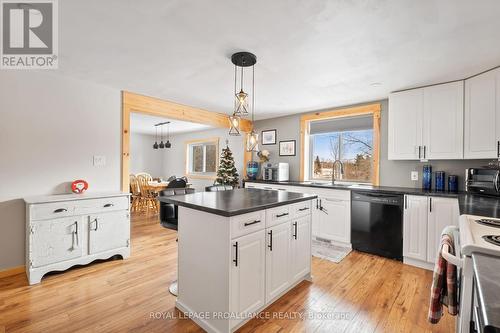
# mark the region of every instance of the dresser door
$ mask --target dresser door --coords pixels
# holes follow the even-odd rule
[[[94,254],[110,250],[129,246],[130,232],[129,214],[128,211],[118,211],[88,216],[89,244],[89,254]]]
[[[33,222],[30,232],[31,243],[30,241],[31,261],[32,267],[39,267],[55,263],[77,258],[82,256],[82,243],[83,221],[83,217],[67,217]]]

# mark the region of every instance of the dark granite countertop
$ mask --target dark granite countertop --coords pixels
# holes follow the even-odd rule
[[[484,332],[500,332],[500,258],[492,256],[476,253],[472,254],[474,270],[474,274],[477,285],[478,299],[483,321]]]
[[[191,194],[168,197],[158,197],[159,201],[173,204],[203,211],[227,217],[233,216],[274,207],[314,199],[318,196],[313,195],[281,191],[254,189],[236,189],[231,191],[211,192],[199,192]]]
[[[358,187],[354,187],[350,185],[338,184],[312,184],[308,182],[292,181],[280,182],[257,180],[246,180],[246,182],[260,183],[264,183],[276,185],[314,187],[314,188],[333,189],[348,190],[362,192],[373,192],[391,194],[403,194],[429,196],[434,196],[458,198],[460,214],[474,215],[497,218],[500,218],[500,197],[496,197],[473,194],[465,192],[449,192],[445,191],[425,190],[418,188],[383,186]]]

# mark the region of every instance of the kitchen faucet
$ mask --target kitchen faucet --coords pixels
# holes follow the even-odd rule
[[[335,178],[335,173],[337,164],[341,165],[340,166],[340,179],[342,179],[342,177],[344,174],[344,165],[342,161],[338,159],[334,161],[332,167],[332,184],[334,184],[336,179]]]

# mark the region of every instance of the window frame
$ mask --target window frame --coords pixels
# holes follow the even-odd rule
[[[211,138],[186,141],[185,144],[185,175],[190,178],[209,179],[215,179],[217,176],[217,170],[219,166],[219,137]],[[215,172],[205,172],[207,171],[199,172],[194,172],[192,162],[192,147],[197,146],[203,146],[203,170],[206,170],[206,147],[210,145],[215,145],[216,149],[216,159]]]
[[[370,104],[347,108],[342,108],[306,114],[302,115],[300,119],[300,181],[314,180],[311,176],[312,171],[310,158],[312,146],[310,131],[310,126],[311,122],[322,120],[367,115],[372,115],[373,119],[373,167],[371,184],[375,186],[379,186],[380,141],[380,123],[381,103],[373,103],[375,104]]]
[[[321,181],[326,179],[322,178],[314,177],[314,172],[313,167],[315,156],[313,155],[314,149],[314,139],[310,139],[309,142],[309,154],[308,158],[309,168],[308,180],[315,181]],[[341,181],[357,183],[362,184],[372,184],[373,178],[369,181],[354,180],[352,179],[342,179]],[[310,135],[310,138],[315,136],[318,135],[323,135],[321,134],[312,134],[314,135]],[[327,134],[336,133],[341,133],[339,132],[331,132]],[[374,137],[373,132],[372,133],[372,137]],[[352,131],[350,132],[354,132],[356,131]],[[373,169],[372,172],[373,174]]]

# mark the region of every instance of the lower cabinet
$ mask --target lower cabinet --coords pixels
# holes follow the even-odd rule
[[[403,255],[406,263],[427,268],[432,268],[437,258],[442,230],[449,225],[458,225],[459,213],[458,200],[454,198],[433,197],[405,195],[405,203],[403,233]]]
[[[232,313],[245,314],[241,317],[232,319],[230,327],[235,327],[243,322],[248,314],[256,313],[272,302],[296,284],[308,276],[311,270],[311,214],[303,216],[293,213],[291,218],[278,224],[231,239],[231,246],[230,299],[230,308]]]
[[[292,233],[290,244],[290,277],[291,283],[298,281],[311,271],[311,223],[310,216],[306,216],[292,221],[291,225],[292,227],[291,231]]]
[[[345,243],[350,243],[350,204],[349,200],[327,197],[319,197],[319,207],[317,211],[318,220],[314,220],[313,223],[317,223],[319,225],[315,228],[316,232],[316,236],[329,240]]]
[[[266,302],[269,302],[288,288],[291,283],[289,271],[290,261],[296,258],[290,258],[291,252],[290,250],[291,234],[290,222],[286,222],[268,229],[266,229],[267,238],[266,265]]]
[[[265,281],[266,261],[266,237],[265,230],[261,230],[232,240],[233,264],[231,270],[231,303],[230,307],[237,313],[251,313],[257,311],[265,305],[266,301]],[[232,326],[236,325],[242,320],[234,320]]]
[[[88,194],[84,196],[72,195],[49,196],[25,199],[27,211],[26,230],[26,268],[29,284],[39,283],[44,275],[51,271],[61,271],[75,265],[86,264],[98,259],[106,259],[114,255],[120,255],[126,259],[130,254],[130,232],[129,195],[125,193],[118,193],[105,196]]]

